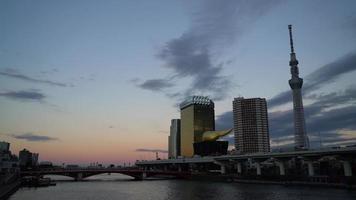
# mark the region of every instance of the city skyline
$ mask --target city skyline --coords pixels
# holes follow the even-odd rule
[[[356,68],[355,30],[356,16],[354,10],[356,2],[344,0],[342,4],[334,1],[262,1],[228,1],[224,4],[218,4],[213,1],[198,1],[192,4],[187,1],[170,1],[142,2],[138,5],[129,1],[109,1],[99,5],[90,1],[32,2],[0,1],[0,24],[2,28],[0,36],[0,121],[0,139],[11,143],[12,152],[16,153],[24,148],[40,153],[40,160],[71,163],[88,163],[96,161],[104,163],[132,162],[138,159],[153,159],[157,150],[166,157],[170,120],[179,117],[178,103],[189,95],[202,95],[211,97],[215,103],[216,129],[233,128],[231,100],[237,96],[267,98],[269,115],[271,147],[288,145],[294,142],[291,93],[288,83],[290,77],[289,64],[289,42],[287,25],[292,24],[301,75],[304,79],[303,92],[307,131],[312,147],[317,147],[320,133],[323,145],[338,145],[356,142],[356,94],[354,77]]]

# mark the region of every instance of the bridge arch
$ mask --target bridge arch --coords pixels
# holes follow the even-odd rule
[[[142,177],[144,173],[140,171],[136,171],[122,170],[124,171],[116,170],[59,170],[57,171],[43,171],[25,172],[20,175],[25,176],[35,176],[56,175],[74,178],[72,179],[76,180],[80,180],[93,176],[103,174],[107,174],[109,173],[126,175],[135,179],[142,179]]]

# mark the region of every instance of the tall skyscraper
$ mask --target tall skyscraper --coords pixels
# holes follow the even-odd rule
[[[207,97],[199,96],[190,97],[180,104],[181,116],[181,155],[186,157],[190,157],[194,155],[193,143],[198,142],[202,142],[203,133],[206,131],[215,131],[214,106],[214,102]]]
[[[242,97],[234,98],[233,105],[234,134],[235,143],[235,147],[236,151],[243,154],[245,153],[268,152],[270,151],[269,136],[268,120],[267,107],[266,99],[262,98],[257,98],[245,99]]]
[[[179,155],[180,157],[180,145],[181,147],[180,140],[181,137],[180,130],[181,123],[180,119],[172,119],[171,122],[169,139],[168,138],[169,150],[168,157],[171,158],[177,158]]]
[[[304,149],[308,149],[309,147],[309,143],[306,131],[305,121],[301,90],[303,83],[303,79],[299,77],[298,60],[296,59],[296,55],[294,51],[293,41],[292,34],[292,24],[287,27],[289,28],[290,44],[291,49],[290,58],[290,62],[289,62],[291,74],[291,79],[289,80],[289,84],[292,90],[293,98],[293,105],[294,119],[295,141],[295,149],[297,150]]]

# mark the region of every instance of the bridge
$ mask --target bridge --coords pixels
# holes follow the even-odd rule
[[[71,168],[38,169],[27,171],[21,171],[21,176],[30,176],[59,175],[71,177],[77,180],[82,180],[90,176],[107,173],[118,173],[133,177],[137,180],[142,180],[148,177],[164,177],[189,178],[195,175],[217,174],[218,173],[224,176],[231,176],[240,178],[249,177],[278,177],[284,180],[290,179],[307,180],[316,180],[320,177],[327,181],[332,180],[351,180],[356,184],[356,177],[354,173],[356,172],[356,147],[347,147],[349,148],[327,149],[302,151],[284,152],[261,153],[238,155],[211,156],[186,158],[155,160],[145,160],[135,162],[136,168]]]
[[[355,173],[356,167],[356,147],[347,147],[343,148],[334,148],[316,150],[281,152],[260,153],[237,155],[209,156],[203,157],[197,157],[159,160],[138,161],[135,163],[139,168],[147,170],[175,170],[179,172],[185,171],[196,172],[218,172],[222,174],[231,174],[238,177],[242,177],[251,174],[256,177],[275,175],[286,178],[293,177],[304,177],[314,178],[318,176],[331,177],[331,176],[348,179],[356,179]]]
[[[46,175],[58,175],[70,177],[74,178],[74,180],[79,181],[91,176],[108,173],[116,173],[126,175],[132,177],[137,180],[142,180],[149,177],[169,177],[182,178],[186,178],[190,176],[190,172],[182,172],[172,171],[158,170],[152,171],[154,170],[146,171],[141,169],[119,168],[76,168],[72,169],[62,168],[56,168],[52,169],[39,169],[27,171],[21,171],[21,177],[28,176],[34,176],[38,177]]]

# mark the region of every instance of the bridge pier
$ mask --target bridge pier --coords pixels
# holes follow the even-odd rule
[[[182,169],[181,165],[178,165],[178,172],[181,172],[182,170]]]
[[[306,161],[308,168],[308,176],[314,176],[315,175],[314,170],[313,162],[311,161]]]
[[[214,161],[214,165],[215,164],[220,166],[220,173],[222,174],[226,174],[226,164],[222,162],[216,161]]]
[[[280,161],[276,161],[276,163],[279,168],[280,174],[281,176],[285,176],[285,169],[284,162]]]
[[[146,172],[141,173],[139,176],[135,176],[134,179],[137,180],[144,180],[147,176]]]
[[[237,168],[237,172],[240,176],[242,173],[242,163],[240,162],[239,161],[236,165]]]
[[[261,163],[259,162],[254,163],[256,164],[256,172],[257,176],[260,176],[261,174]]]
[[[82,181],[83,179],[83,173],[78,173],[75,178],[75,181]]]
[[[344,176],[350,177],[351,175],[352,177],[352,170],[351,165],[349,161],[342,161],[343,165],[344,172]]]

